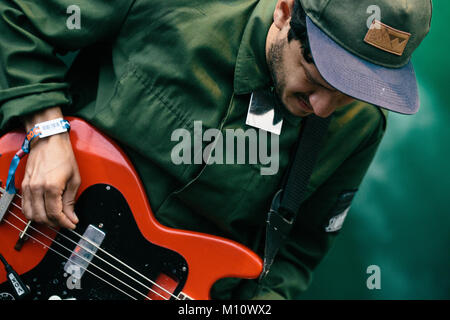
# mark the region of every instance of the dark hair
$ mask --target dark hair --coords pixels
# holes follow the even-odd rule
[[[310,47],[307,33],[306,20],[306,14],[299,0],[295,0],[293,11],[291,16],[290,29],[288,33],[288,42],[295,40],[299,40],[301,44],[302,48],[302,52],[305,59],[308,63],[313,63],[314,61],[312,56]]]

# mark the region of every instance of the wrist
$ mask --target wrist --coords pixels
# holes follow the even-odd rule
[[[48,146],[56,146],[54,145],[60,146],[63,144],[69,143],[70,145],[70,140],[69,131],[54,135],[41,139],[34,139],[30,144],[30,152],[33,152],[34,149],[39,149],[37,148]]]
[[[66,138],[68,138],[68,132],[70,129],[70,125],[67,120],[63,119],[62,115],[56,118],[54,117],[60,115],[60,110],[56,109],[53,109],[33,115],[27,119],[25,125],[27,129],[32,125],[34,126],[31,129],[27,131],[26,138],[22,147],[22,150],[27,153],[28,153],[31,147],[41,140],[48,140],[53,137],[62,135]],[[51,118],[50,121],[46,119]]]
[[[51,107],[24,117],[23,121],[26,133],[27,132],[28,132],[32,129],[33,129],[36,124],[55,119],[64,117],[63,116],[63,115],[60,107],[56,106],[57,107]]]

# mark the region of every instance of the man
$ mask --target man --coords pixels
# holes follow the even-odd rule
[[[418,108],[417,88],[410,60],[411,54],[429,31],[432,4],[428,0],[395,1],[309,0],[161,1],[78,1],[80,19],[78,28],[68,28],[68,8],[73,4],[67,0],[38,2],[0,0],[0,43],[0,117],[3,133],[17,125],[22,119],[27,132],[37,123],[67,115],[82,117],[119,142],[131,159],[144,183],[153,211],[160,222],[169,226],[214,234],[235,240],[262,254],[264,243],[265,214],[286,170],[304,118],[312,114],[322,117],[333,117],[308,186],[307,195],[291,233],[260,287],[255,280],[224,279],[215,285],[212,292],[213,298],[279,298],[296,299],[309,286],[312,272],[331,247],[341,227],[350,204],[376,151],[385,130],[385,112],[378,107],[407,114],[415,113]],[[282,131],[278,137],[279,170],[273,174],[261,175],[261,164],[173,163],[171,153],[176,143],[171,138],[173,131],[182,128],[193,134],[196,121],[201,121],[202,128],[248,130],[245,120],[252,95],[262,90],[276,93],[276,112],[283,118]],[[75,196],[81,180],[67,132],[32,142],[22,186],[24,215],[39,223],[74,228],[78,220],[74,211]],[[55,54],[80,49],[80,53],[70,71]]]

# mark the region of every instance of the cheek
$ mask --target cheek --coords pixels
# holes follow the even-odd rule
[[[292,70],[287,72],[285,82],[285,86],[286,92],[287,90],[289,94],[297,93],[298,92],[305,93],[310,92],[311,88],[310,84],[306,81],[304,76],[302,74],[302,70],[300,70],[292,71]]]
[[[285,78],[286,90],[292,93],[300,92],[306,94],[312,91],[314,88],[307,78],[304,70],[302,66],[295,62],[291,62],[291,64],[285,66]]]

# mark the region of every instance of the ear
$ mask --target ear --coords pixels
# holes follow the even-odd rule
[[[278,0],[276,7],[274,11],[274,15],[273,17],[275,26],[280,30],[284,27],[289,24],[291,18],[291,14],[293,9],[294,3],[297,0]]]

